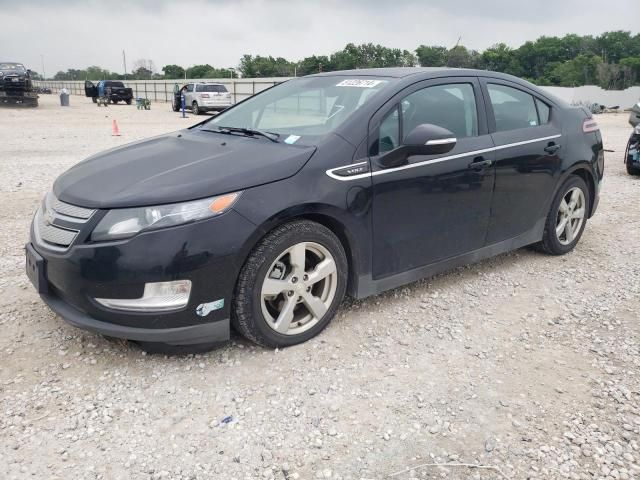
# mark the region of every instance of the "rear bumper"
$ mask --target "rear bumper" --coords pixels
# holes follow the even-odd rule
[[[75,308],[53,293],[41,294],[41,298],[53,312],[57,314],[70,324],[76,327],[107,336],[138,341],[164,343],[174,345],[191,345],[205,343],[216,343],[228,341],[230,337],[230,321],[226,319],[208,323],[172,328],[145,328],[133,327],[100,321]]]

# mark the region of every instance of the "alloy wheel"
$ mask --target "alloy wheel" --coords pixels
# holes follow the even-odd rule
[[[336,293],[338,277],[336,263],[330,252],[320,244],[313,242],[300,242],[282,252],[268,270],[261,287],[260,301],[262,313],[270,328],[283,335],[296,335],[308,330],[318,323],[329,309]]]
[[[564,195],[558,209],[556,223],[556,235],[559,242],[563,245],[567,245],[573,242],[575,238],[579,233],[586,216],[586,203],[583,191],[577,187],[573,187]]]

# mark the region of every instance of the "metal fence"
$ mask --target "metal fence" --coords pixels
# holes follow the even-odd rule
[[[146,98],[155,102],[171,102],[175,84],[181,86],[191,82],[213,82],[223,84],[232,95],[234,103],[238,102],[288,79],[288,77],[276,77],[272,78],[246,79],[207,79],[167,80],[132,80],[123,81],[126,87],[132,88],[134,98]],[[66,88],[72,95],[85,95],[84,86],[84,81],[34,81],[35,86],[50,88],[53,93],[58,93],[62,88]]]

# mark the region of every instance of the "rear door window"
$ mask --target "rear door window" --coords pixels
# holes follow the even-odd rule
[[[534,97],[530,94],[515,88],[499,84],[488,83],[487,86],[494,115],[496,127],[496,131],[507,131],[517,129],[535,127],[540,125]],[[547,113],[547,122],[548,120],[548,111]]]

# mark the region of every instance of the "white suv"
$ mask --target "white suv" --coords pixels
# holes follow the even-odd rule
[[[180,110],[181,104],[180,96],[185,95],[185,108],[190,108],[195,115],[208,111],[221,111],[233,105],[233,101],[231,95],[223,84],[216,83],[188,83],[178,90],[174,96],[173,107],[174,111]]]

